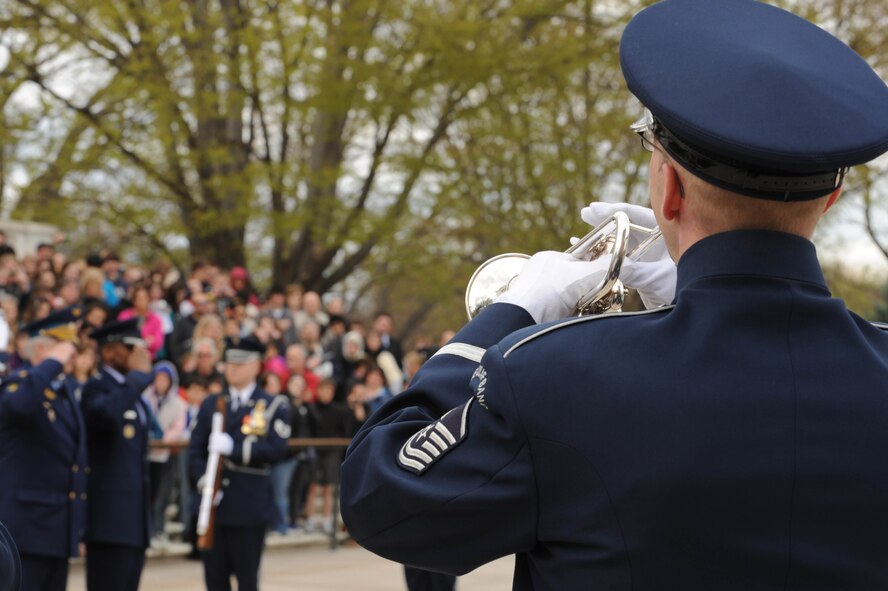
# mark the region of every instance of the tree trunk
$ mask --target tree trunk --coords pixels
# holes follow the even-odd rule
[[[198,231],[189,236],[189,252],[194,259],[208,259],[215,264],[227,269],[236,266],[244,266],[246,262],[244,254],[244,233],[243,228],[234,228],[211,231],[207,233]]]

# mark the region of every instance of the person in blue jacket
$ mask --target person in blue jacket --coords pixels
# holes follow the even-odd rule
[[[610,256],[592,262],[556,251],[535,254],[510,287],[421,368],[409,389],[374,413],[353,440],[342,468],[341,505],[346,526],[358,543],[383,556],[419,568],[459,575],[504,555],[516,555],[513,588],[523,590],[860,590],[888,588],[888,478],[883,451],[888,447],[888,332],[852,313],[828,291],[811,237],[821,217],[839,198],[847,169],[888,152],[888,86],[854,51],[814,24],[774,6],[751,0],[664,0],[643,10],[626,26],[619,51],[628,88],[647,109],[633,128],[650,154],[649,208],[595,204],[581,214],[593,226],[620,209],[633,221],[657,224],[664,244],[638,260],[626,260],[620,277],[638,289],[648,311],[567,318],[580,297],[600,284]]]
[[[205,581],[208,591],[230,590],[232,574],[236,579],[238,591],[257,591],[258,575],[267,528],[275,521],[276,509],[270,476],[271,465],[284,460],[291,431],[287,399],[281,396],[273,397],[259,388],[256,381],[260,373],[264,345],[253,336],[228,345],[225,354],[225,372],[226,387],[223,393],[209,396],[201,405],[188,448],[188,460],[192,478],[198,482],[198,492],[204,485],[209,453],[219,453],[223,464],[220,496],[216,510],[212,548],[203,553]],[[212,417],[216,410],[219,396],[223,397],[226,411],[223,432],[212,434]]]
[[[110,321],[90,334],[98,344],[102,364],[98,374],[87,381],[82,390],[81,403],[88,431],[88,448],[91,471],[88,485],[90,498],[86,534],[86,579],[88,591],[137,591],[150,536],[150,516],[148,438],[152,425],[151,409],[140,396],[152,380],[150,356],[141,337],[138,318],[122,321]]]
[[[80,307],[71,307],[52,313],[46,318],[23,327],[28,336],[24,354],[30,364],[4,379],[0,396],[0,519],[8,528],[20,551],[22,589],[40,591],[64,590],[67,584],[69,558],[78,556],[85,526],[87,493],[86,476],[89,469],[86,450],[86,431],[79,407],[72,392],[65,385],[65,370],[70,367],[76,350],[77,325],[82,316]]]

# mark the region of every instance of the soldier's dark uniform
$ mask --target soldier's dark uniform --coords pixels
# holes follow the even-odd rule
[[[441,573],[431,572],[408,566],[404,566],[404,573],[408,591],[451,591],[455,588],[456,576]]]
[[[0,397],[0,519],[9,529],[22,556],[22,591],[64,589],[67,583],[68,558],[77,556],[85,525],[87,493],[86,488],[87,457],[86,450],[86,432],[78,405],[64,384],[63,366],[55,359],[45,359],[35,367],[15,371],[4,380]],[[43,336],[58,338],[58,330],[72,325],[80,316],[80,308],[68,308],[22,329],[32,337]]]
[[[536,326],[525,308],[496,302],[478,316],[421,369],[410,388],[371,416],[350,447],[342,471],[342,512],[349,530],[360,544],[388,558],[423,568],[459,574],[502,556],[516,553],[514,588],[548,590],[863,590],[888,588],[888,472],[883,455],[888,446],[888,333],[849,312],[827,289],[812,242],[798,235],[765,230],[737,230],[706,235],[680,254],[675,305],[640,313],[576,318]],[[666,0],[640,13],[627,28],[621,49],[627,82],[663,126],[656,145],[696,175],[737,194],[791,201],[835,195],[846,166],[864,162],[888,150],[888,88],[852,51],[812,24],[765,4],[746,0]]]
[[[133,370],[124,375],[103,364],[98,375],[90,379],[82,389],[81,403],[88,430],[88,448],[90,465],[88,521],[85,539],[87,543],[86,575],[88,591],[122,591],[138,589],[145,553],[150,537],[150,511],[147,455],[150,411],[140,395],[151,382],[151,374]],[[141,341],[137,320],[113,321],[92,333],[100,346],[113,340],[135,345]]]
[[[4,526],[0,523],[0,591],[19,591],[21,586],[21,563],[17,547],[12,537]]]
[[[231,575],[236,577],[239,591],[258,590],[258,573],[267,528],[273,523],[276,511],[270,477],[270,465],[285,459],[290,428],[286,398],[270,396],[255,385],[246,403],[233,402],[227,387],[223,395],[226,409],[225,430],[235,443],[230,457],[222,457],[223,465],[220,500],[216,510],[213,548],[203,553],[207,591],[231,590]],[[209,442],[213,417],[219,395],[210,395],[201,405],[188,448],[188,458],[192,479],[202,482],[207,467]],[[258,353],[259,343],[246,339],[226,352],[226,362],[239,353]],[[265,434],[244,434],[243,425],[255,424],[258,418],[266,424]]]

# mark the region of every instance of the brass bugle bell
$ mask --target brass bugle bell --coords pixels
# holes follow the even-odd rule
[[[575,307],[575,315],[597,314],[621,311],[624,299],[627,292],[619,278],[621,268],[625,256],[637,261],[662,237],[659,229],[632,224],[624,212],[616,212],[565,251],[579,258],[592,261],[604,255],[612,255],[610,264],[603,281],[598,287],[580,298]],[[470,320],[500,295],[508,290],[513,280],[520,274],[530,256],[519,253],[508,253],[488,259],[474,272],[467,286],[465,300],[467,315]],[[627,247],[632,233],[641,235],[639,244],[627,253]]]

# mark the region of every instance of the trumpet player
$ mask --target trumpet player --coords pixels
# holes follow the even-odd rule
[[[217,503],[211,548],[202,553],[207,591],[227,591],[231,589],[230,577],[236,577],[238,591],[256,591],[258,587],[258,574],[266,531],[276,513],[270,477],[270,465],[285,459],[290,428],[286,397],[273,397],[260,389],[256,381],[260,372],[264,345],[254,337],[248,337],[226,348],[224,374],[227,385],[224,393],[226,415],[222,432],[211,433],[212,417],[217,407],[218,394],[209,396],[201,405],[188,448],[190,472],[201,490],[205,478],[211,483],[216,475],[206,474],[209,453],[216,453],[223,458],[221,486],[213,502]]]
[[[502,556],[515,554],[515,590],[872,589],[888,587],[888,472],[884,468],[888,437],[888,333],[853,314],[828,292],[811,238],[818,221],[839,197],[847,169],[888,152],[888,87],[854,51],[812,23],[766,3],[749,0],[663,0],[638,13],[626,27],[620,46],[621,66],[630,91],[648,108],[632,128],[650,154],[650,210],[624,206],[631,218],[654,218],[665,240],[661,258],[641,264],[630,260],[621,278],[651,307],[645,312],[565,318],[579,297],[597,284],[607,260],[584,261],[561,253],[537,253],[505,293],[478,315],[420,370],[411,387],[368,419],[350,446],[342,470],[342,514],[358,543],[390,559],[425,569],[461,574]],[[594,224],[613,211],[600,203],[582,212]]]

